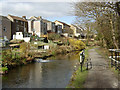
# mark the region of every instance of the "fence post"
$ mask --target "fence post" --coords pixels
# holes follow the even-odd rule
[[[81,68],[81,73],[82,71],[82,57],[81,53],[79,54],[80,56],[79,60]]]
[[[111,67],[113,67],[113,59],[112,61],[113,57],[113,51],[111,49]]]
[[[115,60],[117,60],[117,51],[115,51]],[[115,61],[115,70],[117,70],[117,61]]]
[[[88,58],[87,61],[87,65],[86,70],[88,70]]]
[[[119,56],[120,52],[119,54],[120,51],[118,51],[118,69],[120,72],[120,58]]]
[[[81,73],[82,71],[82,63],[80,63],[81,65]]]

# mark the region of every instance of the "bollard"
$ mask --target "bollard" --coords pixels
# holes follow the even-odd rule
[[[118,68],[120,72],[120,62],[118,64]],[[118,56],[119,56],[120,53],[118,51]],[[120,61],[120,58],[118,57],[118,62],[119,60]]]
[[[115,50],[115,60],[117,60],[117,52]],[[117,70],[117,61],[115,61],[115,70]]]
[[[113,55],[113,51],[111,51],[111,67],[113,67],[113,59],[112,61]]]
[[[88,70],[88,58],[87,61],[86,70]]]
[[[81,64],[81,73],[82,71],[82,62]]]
[[[91,59],[90,57],[90,65],[92,69],[92,64]]]

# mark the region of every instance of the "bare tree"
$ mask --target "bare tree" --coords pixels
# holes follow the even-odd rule
[[[82,17],[86,17],[87,19],[91,19],[91,18],[95,20],[97,26],[96,30],[98,30],[96,31],[102,35],[99,36],[102,36],[106,43],[109,49],[110,48],[120,48],[120,34],[116,34],[116,32],[120,33],[120,26],[116,26],[118,25],[119,22],[120,24],[120,2],[92,2],[86,3],[88,2],[78,2],[74,4],[75,6],[75,15],[78,16],[76,17],[80,19]],[[112,47],[113,46],[115,47]]]

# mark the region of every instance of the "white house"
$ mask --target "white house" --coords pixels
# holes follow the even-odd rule
[[[29,42],[30,41],[30,37],[24,37],[22,32],[17,32],[15,33],[17,34],[13,35],[13,39],[24,40],[25,42]]]
[[[28,32],[36,35],[40,37],[42,37],[42,36],[47,34],[47,23],[43,22],[43,20],[41,16],[37,17],[33,16],[29,19],[28,20]]]

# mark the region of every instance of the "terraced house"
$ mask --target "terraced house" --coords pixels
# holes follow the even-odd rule
[[[48,33],[53,32],[55,33],[55,23],[45,19],[42,20],[44,21],[42,22],[47,23],[47,31]]]
[[[62,25],[55,25],[55,33],[62,34]]]
[[[43,36],[47,35],[47,23],[45,22],[43,22],[43,20],[41,16],[35,17],[36,16],[32,16],[29,20],[28,18],[28,32],[36,35],[40,37],[45,37]]]
[[[0,39],[9,40],[11,39],[11,21],[5,16],[0,16]]]
[[[67,37],[73,33],[74,32],[70,29],[70,25],[67,24],[63,22],[56,20],[55,23],[55,25],[61,25],[62,27],[62,34]]]
[[[22,32],[24,36],[25,35],[28,33],[28,23],[26,19],[26,16],[21,17],[10,15],[7,16],[7,17],[11,22],[11,39],[13,39],[13,35],[17,33],[15,32]]]
[[[73,31],[73,36],[78,37],[79,37],[83,34],[82,33],[81,29],[77,27],[77,26],[72,24],[71,26],[70,24],[70,27]]]

